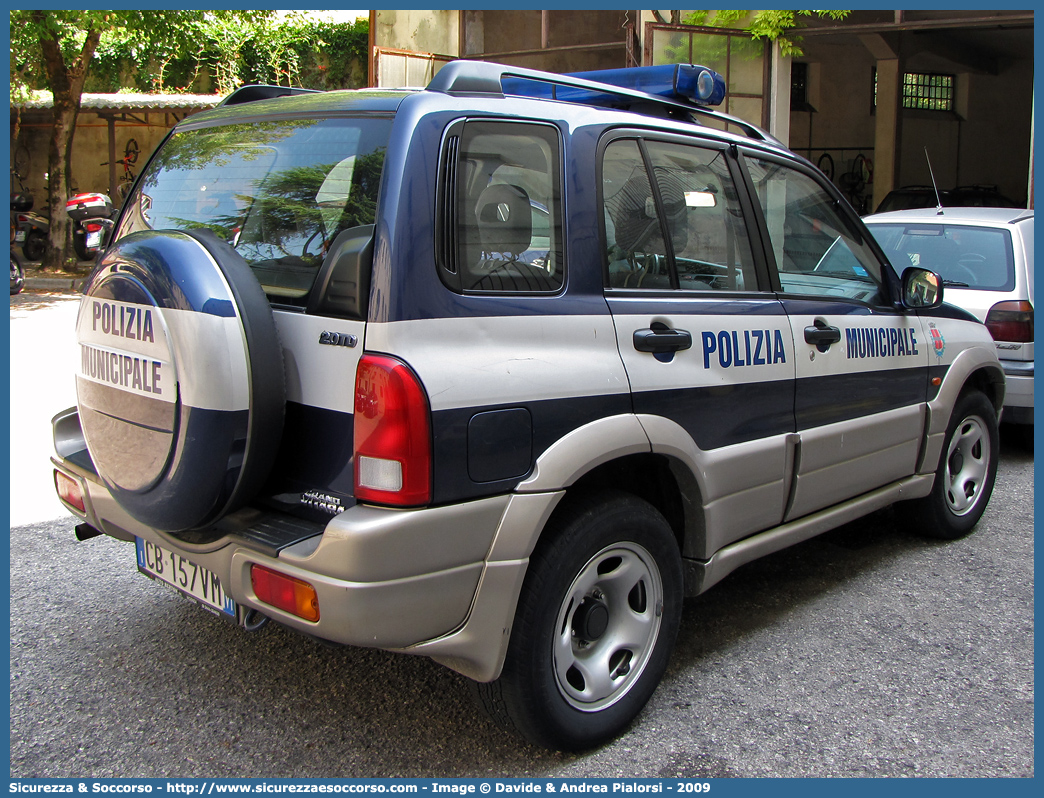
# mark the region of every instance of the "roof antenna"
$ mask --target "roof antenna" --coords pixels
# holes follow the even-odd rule
[[[944,215],[943,207],[936,183],[928,154],[927,145],[924,149],[927,162],[937,201],[937,215]]]

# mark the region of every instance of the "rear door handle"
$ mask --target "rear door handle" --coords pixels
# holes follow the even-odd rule
[[[808,326],[804,328],[804,340],[809,344],[815,345],[818,351],[822,352],[826,352],[832,344],[837,343],[841,340],[841,334],[839,329],[831,326],[821,319],[816,319],[813,326]]]
[[[688,331],[671,329],[661,322],[655,322],[648,328],[636,330],[633,334],[633,344],[635,349],[640,352],[661,353],[674,352],[689,349],[692,345],[692,336]]]

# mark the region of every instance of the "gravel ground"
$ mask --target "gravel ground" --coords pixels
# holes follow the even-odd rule
[[[1006,436],[995,498],[975,535],[952,543],[927,542],[898,532],[890,509],[746,566],[702,596],[688,601],[679,641],[664,682],[631,730],[613,743],[582,756],[537,750],[499,731],[471,704],[465,679],[427,660],[360,649],[332,649],[273,625],[248,635],[135,573],[133,546],[102,537],[78,544],[69,519],[11,529],[11,777],[461,777],[478,776],[601,777],[909,776],[1008,777],[1033,775],[1033,456]]]

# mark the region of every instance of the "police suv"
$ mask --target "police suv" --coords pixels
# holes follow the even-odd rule
[[[644,706],[666,669],[685,597],[702,593],[742,564],[901,500],[896,517],[928,535],[953,539],[972,530],[989,500],[995,476],[1004,379],[990,335],[972,316],[944,304],[939,276],[914,266],[897,275],[847,202],[821,173],[757,128],[711,109],[724,98],[724,80],[708,69],[687,65],[560,75],[476,62],[453,62],[423,90],[313,92],[250,86],[176,126],[141,172],[87,285],[78,318],[78,405],[54,418],[56,486],[83,539],[102,533],[135,545],[138,569],[249,629],[271,620],[324,640],[427,656],[475,680],[475,693],[497,721],[540,745],[582,750],[620,733]]]

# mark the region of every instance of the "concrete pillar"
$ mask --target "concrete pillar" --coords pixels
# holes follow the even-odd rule
[[[902,75],[899,58],[877,60],[877,94],[875,120],[873,191],[872,208],[876,208],[888,193],[895,188],[898,177],[901,118],[900,112]]]
[[[769,108],[769,123],[768,132],[777,138],[785,145],[789,146],[790,132],[791,59],[781,55],[779,44],[773,43],[770,48],[770,82],[768,102]]]
[[[462,29],[460,37],[460,50],[458,55],[462,56],[479,54],[485,52],[484,33],[484,12],[480,10],[465,10],[461,12]]]
[[[1032,95],[1031,108],[1030,147],[1029,156],[1029,165],[1027,195],[1027,209],[1034,209],[1034,148],[1035,90],[1035,77],[1034,80],[1034,90]]]

